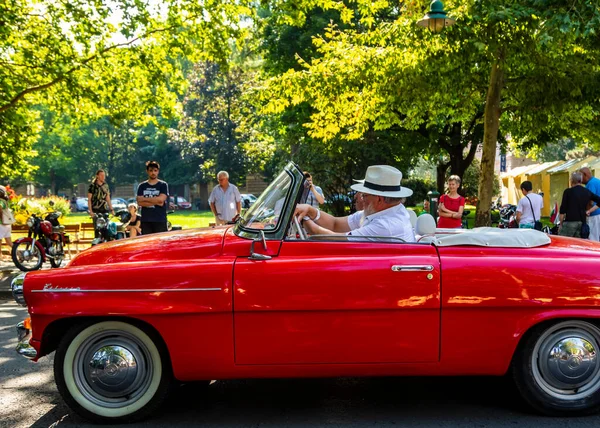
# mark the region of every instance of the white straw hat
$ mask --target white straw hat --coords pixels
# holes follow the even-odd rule
[[[397,198],[409,197],[413,194],[413,190],[401,186],[402,174],[398,169],[387,165],[376,165],[368,167],[365,178],[363,182],[351,186],[352,189],[359,192],[373,195]]]

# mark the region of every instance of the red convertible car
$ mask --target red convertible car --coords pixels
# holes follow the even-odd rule
[[[414,243],[371,237],[363,242],[357,237],[307,236],[292,214],[303,189],[303,173],[296,165],[290,163],[235,225],[165,233],[105,243],[80,253],[66,268],[26,273],[12,281],[15,300],[28,308],[30,317],[18,325],[19,353],[35,361],[56,350],[54,372],[58,389],[68,405],[80,415],[99,422],[120,422],[142,419],[160,406],[174,382],[241,378],[436,375],[512,375],[524,399],[539,411],[552,415],[588,414],[600,409],[600,243],[547,235],[533,230],[476,229],[453,233],[418,230],[421,241]]]

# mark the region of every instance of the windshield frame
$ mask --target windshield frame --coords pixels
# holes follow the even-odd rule
[[[280,220],[275,229],[257,229],[250,227],[243,226],[243,217],[238,221],[234,227],[233,232],[239,237],[250,239],[256,239],[261,231],[263,232],[266,240],[283,240],[291,221],[294,209],[301,195],[301,188],[304,178],[303,174],[299,167],[294,162],[290,162],[283,168],[283,172],[287,173],[291,180],[291,183],[285,197],[284,204],[280,216]],[[262,198],[266,191],[265,189],[257,198],[250,209],[260,203]],[[282,174],[280,173],[273,181]]]

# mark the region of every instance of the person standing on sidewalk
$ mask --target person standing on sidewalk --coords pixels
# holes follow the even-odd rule
[[[304,171],[305,183],[305,188],[302,196],[299,203],[305,203],[317,208],[325,202],[323,191],[320,187],[313,184],[312,176],[309,171]]]
[[[533,193],[533,186],[531,181],[525,181],[521,183],[520,189],[524,197],[519,200],[516,213],[516,220],[520,228],[533,229],[535,228],[535,223],[541,221],[541,210],[543,207],[543,198],[540,194]]]
[[[88,212],[93,219],[94,227],[94,234],[96,239],[100,235],[96,228],[96,224],[98,216],[95,214],[108,213],[109,211],[114,215],[114,211],[111,203],[109,187],[105,180],[106,178],[105,170],[99,169],[96,173],[94,178],[88,188]]]
[[[600,241],[600,212],[598,204],[593,203],[593,206],[585,213],[589,215],[588,220],[590,231],[589,239],[593,241]],[[592,175],[591,170],[587,167],[579,169],[582,175],[582,181],[587,189],[594,194],[600,195],[600,180]]]
[[[559,235],[587,239],[589,235],[582,236],[582,227],[586,222],[588,213],[586,209],[589,202],[593,201],[600,204],[600,196],[594,194],[582,186],[582,176],[581,172],[572,172],[570,180],[571,187],[564,190],[560,208],[560,216]]]
[[[3,260],[2,249],[2,239],[4,239],[9,248],[9,255],[12,248],[11,231],[12,233],[12,225],[15,221],[13,214],[9,207],[8,201],[9,199],[7,191],[4,186],[0,186],[0,260]]]
[[[229,174],[225,171],[221,171],[217,174],[217,178],[219,185],[214,187],[210,195],[209,200],[210,207],[215,219],[216,225],[223,225],[239,216],[241,212],[241,196],[237,187],[229,182]]]
[[[148,180],[139,184],[137,192],[137,203],[141,210],[141,227],[142,235],[168,231],[167,222],[167,203],[169,195],[168,184],[164,181],[158,179],[160,168],[159,162],[149,160],[146,164],[146,171],[148,176]]]

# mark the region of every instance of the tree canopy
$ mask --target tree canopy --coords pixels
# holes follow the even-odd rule
[[[9,175],[25,167],[24,159],[36,138],[35,130],[41,126],[41,118],[32,106],[43,104],[56,112],[65,112],[84,121],[110,114],[120,120],[142,120],[149,109],[159,108],[166,117],[173,113],[177,91],[182,92],[186,83],[181,66],[181,59],[226,61],[233,42],[242,41],[247,30],[238,23],[252,12],[243,0],[234,2],[217,0],[204,2],[169,0],[150,2],[135,0],[115,0],[109,3],[95,0],[49,1],[9,0],[0,4],[0,150],[0,175]]]
[[[598,42],[595,33],[600,17],[599,7],[591,2],[493,1],[446,1],[457,23],[440,34],[433,34],[414,25],[425,9],[425,1],[400,4],[399,18],[392,22],[377,22],[375,16],[362,18],[362,25],[354,25],[350,16],[347,30],[332,25],[324,35],[314,39],[320,56],[310,61],[302,61],[303,70],[291,70],[272,79],[265,95],[268,112],[279,113],[292,106],[307,102],[315,109],[306,124],[312,136],[326,140],[334,138],[355,139],[372,129],[381,130],[396,126],[421,132],[425,136],[423,152],[433,156],[454,145],[462,159],[465,148],[482,143],[485,139],[485,106],[492,106],[488,93],[493,72],[502,71],[495,120],[496,128],[488,131],[493,139],[493,146],[484,147],[480,196],[489,209],[497,135],[509,135],[520,145],[543,144],[553,139],[574,135],[587,139],[598,134],[598,84]],[[387,1],[372,6],[378,9]]]

